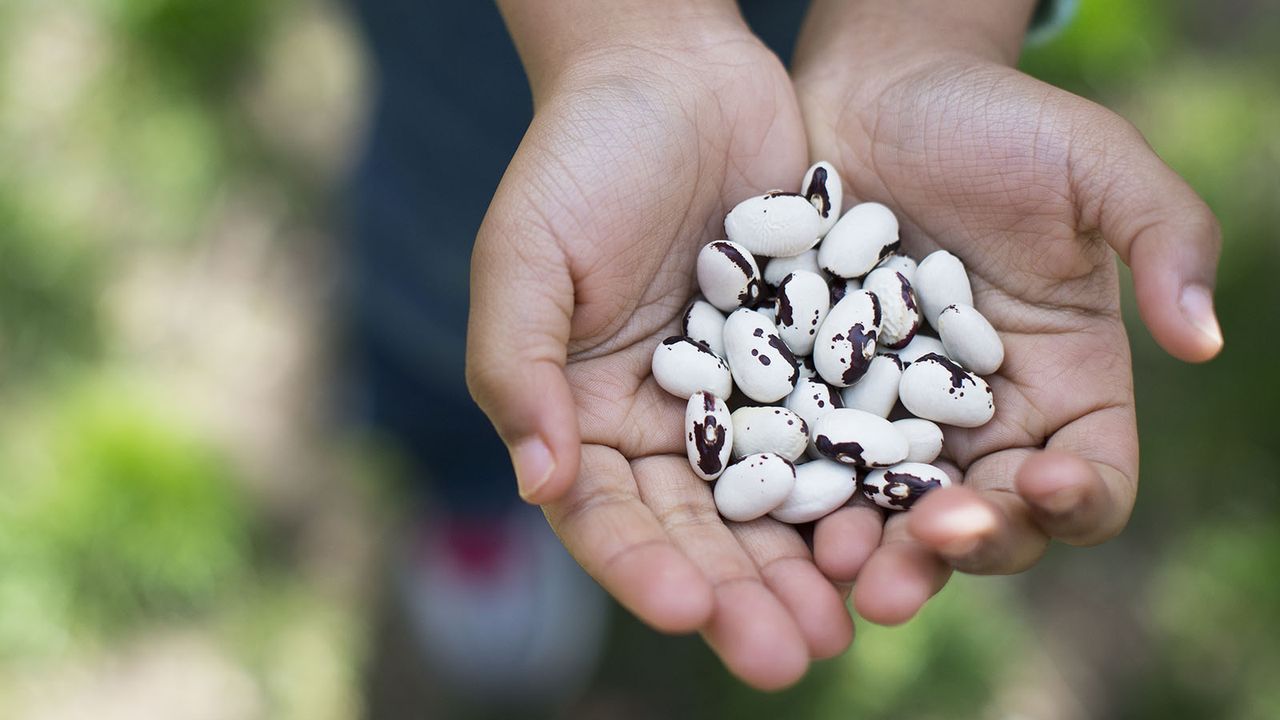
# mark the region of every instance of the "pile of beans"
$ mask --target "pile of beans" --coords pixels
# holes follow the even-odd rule
[[[701,297],[694,299],[682,317],[681,335],[665,338],[653,354],[652,373],[661,388],[686,400],[685,437],[689,461],[697,477],[715,482],[713,493],[719,514],[732,521],[748,521],[767,514],[787,524],[811,522],[845,505],[856,492],[890,511],[906,510],[928,491],[952,484],[947,474],[932,464],[942,451],[944,425],[973,429],[988,422],[995,412],[991,390],[982,376],[996,372],[1004,358],[1003,344],[990,323],[975,309],[968,275],[960,259],[941,249],[917,262],[899,252],[899,225],[893,213],[881,203],[861,202],[842,214],[842,182],[831,163],[819,162],[807,171],[799,193],[776,191],[742,201],[725,218],[726,239],[702,247],[695,266]],[[769,258],[762,272],[757,259]]]

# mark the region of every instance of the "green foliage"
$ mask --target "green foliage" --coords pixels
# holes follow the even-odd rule
[[[115,33],[133,55],[135,62],[169,81],[185,88],[216,95],[227,91],[232,83],[254,60],[271,12],[282,3],[265,0],[98,0],[105,3],[115,29]]]
[[[26,416],[25,428],[9,423],[0,460],[0,494],[6,498],[0,520],[0,646],[50,646],[57,637],[28,630],[56,628],[69,635],[115,633],[144,620],[211,608],[246,571],[249,551],[247,511],[225,462],[164,402],[149,395],[145,385],[117,381],[108,376],[57,395],[44,416]]]
[[[1172,34],[1172,18],[1163,0],[1128,0],[1121,2],[1106,0],[1081,0],[1075,17],[1058,35],[1041,46],[1028,48],[1021,60],[1022,69],[1049,82],[1081,94],[1095,95],[1097,90],[1139,84],[1176,41]]]
[[[49,218],[35,217],[6,192],[6,186],[0,182],[0,388],[16,378],[27,384],[68,360],[87,358],[98,344],[97,310],[94,304],[100,269],[93,255],[50,228]]]

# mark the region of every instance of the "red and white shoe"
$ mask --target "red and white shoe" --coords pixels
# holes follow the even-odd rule
[[[602,589],[572,560],[537,509],[522,506],[497,517],[478,518],[440,517],[418,524],[401,565],[400,586],[410,619],[424,655],[439,679],[465,702],[483,707],[559,703],[575,697],[591,679],[603,646],[608,604]]]

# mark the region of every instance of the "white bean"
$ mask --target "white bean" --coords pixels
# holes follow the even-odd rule
[[[929,491],[943,487],[948,487],[952,484],[950,479],[940,468],[924,463],[905,462],[886,468],[870,471],[862,481],[862,489],[864,496],[879,506],[891,510],[907,510]]]
[[[842,507],[857,490],[857,470],[851,466],[825,459],[820,459],[797,466],[794,485],[789,495],[770,514],[773,518],[785,523],[798,524],[816,520]]]
[[[781,336],[793,353],[800,356],[812,354],[818,330],[830,309],[829,291],[826,281],[818,274],[805,271],[795,271],[787,276],[778,287],[775,302],[777,327]]]
[[[794,489],[798,469],[788,460],[770,452],[748,456],[728,467],[717,481],[713,491],[714,502],[720,514],[730,521],[745,522],[761,517],[782,504]]]
[[[980,375],[988,375],[997,371],[1004,361],[1004,347],[999,335],[987,319],[973,307],[962,305],[948,305],[938,316],[938,330],[947,355],[964,367]]]
[[[799,254],[817,245],[821,232],[821,217],[817,209],[802,194],[772,191],[764,195],[748,198],[733,208],[725,218],[724,226],[728,239],[738,243],[754,254],[770,257],[787,257]]]
[[[723,332],[727,357],[734,381],[746,396],[759,403],[772,403],[787,397],[799,379],[799,366],[792,353],[781,338],[775,325],[759,313],[746,309],[739,309],[729,315]]]
[[[979,427],[992,419],[994,413],[993,393],[985,380],[942,355],[928,354],[918,359],[904,370],[899,389],[900,401],[913,415],[940,423],[967,428]]]
[[[825,270],[842,278],[857,278],[866,275],[883,259],[899,247],[899,228],[897,219],[887,207],[879,203],[867,202],[853,206],[826,235],[819,249],[819,265]]]
[[[741,245],[728,241],[722,240],[709,243],[700,250],[696,263],[697,280],[703,295],[707,301],[721,311],[730,312],[740,307],[751,306],[758,301],[761,291],[761,280],[757,264],[752,254]]]
[[[686,399],[702,389],[718,397],[729,397],[733,388],[731,371],[729,365],[704,345],[682,336],[674,336],[666,339],[655,348],[652,363],[652,373],[660,387],[679,398]]]

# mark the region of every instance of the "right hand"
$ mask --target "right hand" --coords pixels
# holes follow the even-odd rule
[[[699,247],[722,236],[721,219],[735,202],[766,190],[798,186],[807,164],[807,144],[795,96],[784,68],[735,15],[710,29],[702,27],[693,46],[674,40],[681,28],[665,28],[656,36],[584,51],[558,75],[535,82],[535,117],[496,194],[477,239],[473,260],[467,377],[473,393],[509,446],[523,498],[543,506],[548,520],[579,563],[625,606],[650,625],[665,632],[699,631],[732,671],[757,688],[779,688],[798,680],[811,660],[841,653],[852,639],[852,625],[839,590],[820,573],[797,530],[767,518],[744,524],[726,524],[717,514],[709,487],[687,465],[682,434],[685,402],[662,391],[649,375],[652,352],[661,339],[677,333],[680,314],[695,291],[693,269]]]

